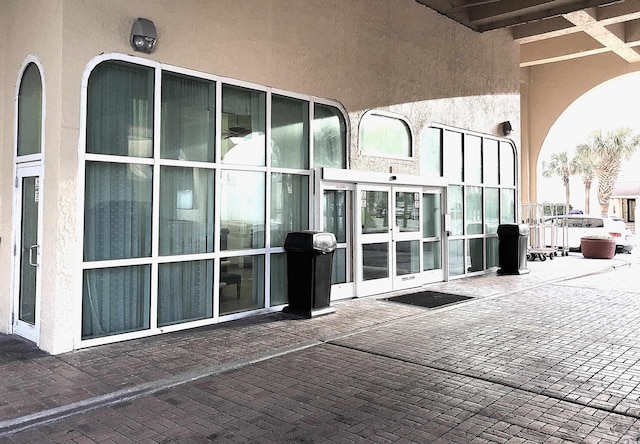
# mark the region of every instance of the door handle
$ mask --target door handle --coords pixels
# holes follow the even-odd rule
[[[29,247],[29,263],[31,266],[38,267],[37,258],[38,253],[39,245],[33,245]],[[36,260],[34,263],[34,259],[33,255],[34,249],[36,252]]]

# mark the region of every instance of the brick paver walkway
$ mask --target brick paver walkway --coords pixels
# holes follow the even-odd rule
[[[429,286],[475,297],[471,300],[441,309],[431,310],[370,298],[335,303],[337,313],[308,321],[276,314],[211,327],[89,349],[52,357],[38,351],[11,337],[0,337],[0,442],[255,442],[259,443],[382,442],[512,442],[640,442],[640,291],[636,258],[599,262],[574,256],[530,264],[531,274],[519,276],[488,275]]]

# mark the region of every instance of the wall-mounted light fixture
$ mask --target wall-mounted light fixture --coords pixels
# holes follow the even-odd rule
[[[144,18],[139,18],[133,22],[130,37],[130,43],[133,49],[140,52],[151,53],[154,49],[156,44],[157,36],[156,28],[152,21]]]
[[[503,135],[506,136],[510,135],[512,132],[512,126],[510,122],[511,121],[505,121],[500,124],[500,127]]]

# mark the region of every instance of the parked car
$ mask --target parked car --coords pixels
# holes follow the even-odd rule
[[[545,240],[555,239],[554,240],[558,247],[566,247],[570,251],[580,251],[580,238],[587,235],[606,234],[611,235],[616,241],[616,253],[630,253],[633,249],[632,238],[632,234],[623,220],[617,217],[607,217],[576,214],[569,214],[569,215],[550,218],[545,221]],[[566,232],[566,238],[562,234]],[[562,227],[566,225],[566,229]],[[553,235],[550,231],[554,231]]]

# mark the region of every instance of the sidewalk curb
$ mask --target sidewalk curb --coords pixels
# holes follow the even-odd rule
[[[75,415],[104,407],[110,406],[152,394],[201,379],[237,369],[276,357],[309,348],[324,343],[320,341],[309,341],[295,346],[279,349],[270,352],[207,367],[183,373],[170,377],[151,382],[138,385],[55,408],[44,410],[40,412],[0,422],[0,438],[5,437],[38,426],[44,426]]]

